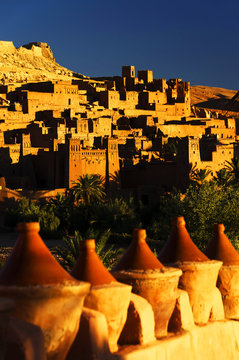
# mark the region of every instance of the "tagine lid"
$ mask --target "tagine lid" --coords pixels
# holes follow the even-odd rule
[[[146,237],[147,237],[145,229],[133,229],[133,239],[129,247],[123,255],[117,264],[114,266],[112,271],[131,270],[143,270],[162,269],[163,265],[157,258],[153,253],[146,242]]]
[[[239,254],[233,246],[228,238],[224,232],[225,228],[223,224],[214,224],[214,228],[213,235],[211,240],[208,244],[205,253],[210,259],[213,259],[223,261],[223,265],[239,265]]]
[[[184,217],[181,216],[173,218],[172,223],[172,230],[167,242],[162,250],[159,255],[159,259],[162,263],[166,264],[173,263],[180,261],[189,261],[200,262],[209,260],[206,255],[201,252],[191,239],[186,228],[185,223]]]
[[[5,286],[26,286],[43,285],[62,284],[66,282],[76,282],[76,280],[65,271],[51,253],[40,236],[39,234],[40,226],[38,222],[33,222],[29,223],[19,223],[17,226],[17,230],[19,235],[15,245],[8,259],[0,272],[0,285]]]
[[[94,239],[89,239],[84,241],[81,241],[80,246],[80,253],[78,258],[71,272],[72,276],[79,280],[89,282],[93,286],[109,284],[109,283],[116,282],[116,280],[106,268],[96,253],[95,248],[96,247]]]

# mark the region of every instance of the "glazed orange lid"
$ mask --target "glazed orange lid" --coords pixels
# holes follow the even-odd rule
[[[173,218],[172,223],[172,231],[167,242],[162,250],[159,255],[159,260],[166,264],[169,263],[173,263],[179,261],[194,261],[198,262],[205,261],[209,260],[197,247],[193,242],[190,237],[185,226],[185,221],[183,216]]]
[[[39,235],[40,226],[38,222],[33,222],[31,223],[19,223],[17,227],[19,235],[15,245],[6,263],[0,272],[0,285],[13,286],[47,285],[48,284],[60,284],[68,281],[73,282],[77,281],[69,275],[62,267],[53,256]]]
[[[133,240],[129,247],[123,255],[117,264],[113,267],[113,271],[130,270],[141,270],[160,269],[164,267],[153,253],[149,247],[146,242],[146,230],[142,229],[133,229]]]
[[[76,263],[71,272],[72,276],[79,280],[89,282],[92,286],[99,285],[108,284],[116,281],[116,280],[105,267],[98,256],[95,251],[95,239],[87,239],[89,240],[81,241],[80,246],[80,253]]]
[[[223,261],[223,265],[239,265],[239,255],[224,232],[225,228],[223,224],[214,224],[214,229],[213,236],[211,240],[208,244],[205,252],[207,256],[211,259],[213,259]]]

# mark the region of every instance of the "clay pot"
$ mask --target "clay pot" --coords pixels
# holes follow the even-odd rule
[[[86,296],[84,304],[85,307],[99,311],[105,315],[107,321],[109,336],[109,344],[111,352],[117,351],[118,347],[117,343],[121,332],[126,321],[128,308],[130,301],[131,287],[119,283],[107,270],[95,252],[95,240],[91,239],[81,243],[81,249],[79,257],[71,273],[76,279],[90,282],[92,286],[88,295]]]
[[[5,359],[5,355],[7,347],[8,335],[9,328],[10,322],[10,315],[15,306],[15,304],[11,299],[1,298],[0,299],[0,359]]]
[[[110,351],[114,352],[118,350],[118,346],[117,344],[121,333],[125,324],[127,317],[128,308],[130,301],[131,290],[131,286],[128,286],[115,281],[109,284],[101,285],[92,287],[88,295],[86,296],[84,304],[85,307],[96,310],[104,314],[108,325],[109,343]]]
[[[208,259],[197,247],[193,242],[190,237],[185,226],[185,221],[183,217],[177,217],[172,219],[172,231],[167,242],[162,250],[159,255],[159,259],[162,263],[166,264],[170,264],[179,261],[207,261]]]
[[[16,307],[13,311],[12,315],[20,319],[33,323],[41,328],[44,335],[44,341],[48,359],[60,360],[64,360],[78,330],[80,317],[83,305],[83,301],[90,288],[90,284],[78,282],[65,271],[55,259],[45,245],[38,233],[40,228],[39,223],[19,223],[18,228],[19,236],[15,246],[7,262],[0,273],[0,296],[7,297],[12,299],[16,302]]]
[[[197,262],[187,261],[183,262],[179,262],[175,264],[183,273],[179,281],[179,288],[186,290],[189,296],[190,303],[192,310],[195,323],[200,324],[206,324],[209,320],[211,311],[214,306],[215,294],[216,286],[218,275],[219,270],[223,262],[212,260],[214,261]],[[221,299],[216,299],[216,301],[221,301]]]
[[[80,253],[76,263],[71,271],[71,275],[77,279],[80,280],[89,282],[92,286],[106,284],[117,281],[115,279],[105,267],[98,256],[95,251],[95,239],[88,239],[88,240],[80,242]]]
[[[227,237],[224,232],[225,228],[223,224],[215,224],[214,227],[214,231],[213,236],[211,240],[208,244],[205,252],[207,256],[211,259],[219,260],[222,261],[224,266],[227,265],[239,265],[239,255],[235,248],[233,246],[230,241]]]
[[[132,286],[133,292],[145,298],[151,305],[154,312],[155,324],[155,336],[159,338],[160,337],[167,336],[168,323],[174,309],[176,301],[178,284],[179,278],[182,273],[181,270],[173,268],[161,268],[163,269],[145,270],[134,270],[113,272],[113,275],[120,281]]]
[[[117,264],[114,266],[112,271],[129,270],[127,269],[136,270],[160,269],[162,270],[163,266],[150,249],[146,242],[146,230],[142,229],[133,229],[133,240],[131,244]]]
[[[226,265],[221,268],[219,272],[218,280],[217,285],[221,293],[226,318],[239,320],[239,265]]]
[[[220,261],[210,261],[197,247],[190,238],[185,226],[185,221],[183,217],[175,217],[172,222],[172,231],[168,240],[162,251],[159,255],[159,259],[165,264],[170,264],[181,269],[184,272],[179,281],[179,287],[188,292],[189,297],[195,322],[204,324],[208,322],[215,297],[216,282],[217,280],[219,270],[222,264]]]
[[[223,224],[214,224],[214,233],[212,238],[208,245],[206,250],[206,254],[209,258],[214,259],[221,260],[223,263],[223,265],[219,272],[218,281],[217,285],[221,293],[226,317],[232,319],[239,319],[239,254],[233,246],[227,237],[224,232],[225,228]]]
[[[145,298],[151,305],[154,311],[155,323],[155,335],[158,337],[166,336],[168,323],[176,302],[176,291],[178,284],[179,277],[182,272],[171,268],[166,269],[155,256],[150,249],[146,242],[146,231],[143,229],[134,229],[133,234],[133,241],[122,257],[117,265],[113,269],[113,275],[120,281],[130,285],[133,287],[133,292]]]

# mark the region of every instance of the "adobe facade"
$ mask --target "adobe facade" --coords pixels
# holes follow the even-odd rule
[[[238,119],[213,113],[190,106],[190,83],[177,79],[154,79],[152,70],[139,70],[136,77],[135,66],[122,66],[122,76],[109,77],[92,79],[88,78],[4,84],[0,86],[0,150],[1,176],[6,178],[7,187],[12,188],[45,189],[68,188],[83,174],[99,174],[109,183],[110,176],[119,171],[122,178],[122,186],[127,190],[133,191],[141,195],[169,190],[174,186],[184,189],[189,180],[190,169],[195,166],[199,169],[211,169],[211,176],[238,153],[238,144],[239,127]],[[40,48],[47,58],[52,56],[46,45],[42,44]],[[176,148],[175,153],[168,151],[172,147]],[[11,48],[11,43],[3,45]],[[31,44],[30,49],[38,44]]]

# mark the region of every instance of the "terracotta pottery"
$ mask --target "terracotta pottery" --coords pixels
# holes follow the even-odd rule
[[[15,302],[10,299],[2,298],[0,298],[0,359],[5,359],[5,356],[7,348],[8,337],[8,333],[10,322],[10,315],[15,306]]]
[[[175,263],[175,265],[182,270],[183,274],[180,278],[179,283],[179,288],[186,290],[189,296],[190,304],[192,309],[194,320],[196,324],[204,324],[209,321],[211,312],[215,305],[215,301],[222,303],[222,298],[215,298],[215,294],[216,286],[218,275],[219,270],[223,262],[211,260],[213,261],[197,262],[187,261]]]
[[[150,249],[146,242],[146,231],[143,229],[134,229],[133,234],[133,240],[130,246],[123,255],[118,264],[113,269],[113,275],[120,281],[130,285],[133,287],[133,292],[145,298],[151,305],[154,311],[155,323],[155,337],[167,336],[167,330],[168,322],[173,311],[176,301],[176,291],[178,284],[179,277],[182,272],[171,268],[166,269],[163,266]]]
[[[142,229],[133,229],[133,240],[131,244],[117,264],[113,267],[113,271],[128,270],[128,269],[135,270],[163,269],[163,266],[150,249],[146,242],[146,230]]]
[[[223,224],[215,224],[214,227],[214,231],[213,236],[211,240],[208,244],[205,252],[207,256],[211,259],[219,260],[222,261],[224,266],[227,265],[239,265],[239,255],[224,232],[225,228]]]
[[[91,239],[82,242],[80,255],[71,273],[76,279],[90,282],[92,286],[90,291],[85,299],[84,306],[91,309],[96,310],[104,314],[107,321],[109,337],[109,344],[111,352],[117,351],[118,347],[117,343],[121,332],[126,321],[128,308],[130,301],[131,287],[124,284],[120,284],[107,270],[95,252],[95,240]]]
[[[167,242],[162,250],[159,255],[159,259],[162,263],[167,264],[174,263],[178,261],[207,261],[208,259],[197,247],[193,242],[190,237],[185,226],[185,221],[183,217],[177,217],[173,218],[172,225],[172,231]]]
[[[113,272],[113,275],[120,281],[132,286],[134,293],[143,297],[151,304],[154,313],[155,323],[155,335],[157,338],[167,336],[168,323],[174,309],[176,301],[179,277],[183,273],[179,270],[174,268],[161,268],[163,269],[143,270],[134,270]]]
[[[108,325],[109,343],[110,351],[114,352],[118,350],[118,346],[117,344],[121,333],[125,324],[127,317],[128,308],[130,303],[131,286],[126,285],[115,281],[109,284],[101,285],[97,286],[93,286],[88,294],[85,299],[84,306],[91,309],[96,310],[104,314]]]
[[[239,254],[233,246],[227,237],[224,232],[225,228],[223,224],[214,224],[214,233],[212,238],[207,247],[206,252],[207,256],[211,258],[223,261],[223,265],[219,272],[218,281],[217,285],[221,293],[226,317],[232,319],[239,319]]]
[[[105,267],[98,256],[95,251],[95,239],[89,239],[85,241],[81,241],[80,246],[80,253],[76,263],[71,271],[71,275],[75,277],[76,279],[89,282],[93,286],[106,284],[117,281],[116,280]]]
[[[210,317],[210,313],[214,306],[216,283],[219,270],[222,264],[220,261],[210,261],[205,254],[202,253],[192,241],[185,227],[185,221],[183,217],[175,217],[172,222],[172,232],[167,242],[162,251],[159,255],[159,259],[165,264],[170,264],[181,269],[184,274],[180,277],[179,284],[180,288],[187,291],[189,296],[195,323],[207,323]]]
[[[44,336],[45,347],[48,359],[60,360],[64,359],[73,341],[78,330],[80,317],[83,305],[84,296],[89,292],[90,284],[78,282],[67,273],[54,258],[42,240],[38,233],[40,228],[39,223],[19,223],[18,228],[19,236],[15,246],[7,262],[0,273],[0,296],[7,297],[12,299],[16,302],[16,307],[13,311],[13,316],[37,325],[42,329]]]

